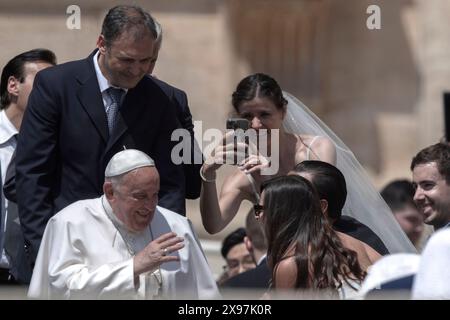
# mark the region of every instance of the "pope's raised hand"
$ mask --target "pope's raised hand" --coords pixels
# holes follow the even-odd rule
[[[171,253],[175,252],[184,247],[184,239],[181,237],[177,237],[176,233],[170,232],[162,235],[148,244],[145,248],[134,256],[134,271],[135,277],[146,272],[153,272],[163,263],[173,261],[178,261],[179,259],[178,255],[171,255]]]

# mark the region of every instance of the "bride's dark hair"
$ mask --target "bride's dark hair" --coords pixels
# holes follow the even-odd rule
[[[365,273],[360,266],[355,252],[344,248],[336,233],[332,229],[321,210],[319,196],[310,182],[302,177],[298,176],[284,176],[274,178],[264,183],[261,188],[264,192],[264,228],[268,245],[268,262],[273,274],[272,283],[276,283],[276,272],[277,264],[284,259],[288,258],[287,253],[291,248],[295,247],[294,255],[297,268],[296,288],[323,289],[336,289],[341,287],[344,280],[351,286],[350,280],[363,281]]]
[[[239,114],[239,109],[240,105],[244,102],[253,100],[256,97],[261,97],[268,98],[279,109],[284,109],[287,104],[287,100],[283,96],[282,91],[276,80],[268,75],[261,73],[256,73],[246,77],[239,82],[235,91],[232,95],[232,105]]]

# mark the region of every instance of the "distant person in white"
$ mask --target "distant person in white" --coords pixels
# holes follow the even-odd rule
[[[446,227],[438,231],[432,236],[423,250],[418,272],[417,273],[413,284],[412,297],[414,299],[441,299],[450,300],[450,228]]]
[[[104,195],[100,198],[78,201],[62,210],[49,220],[42,240],[28,293],[30,298],[51,299],[129,299],[176,298],[207,299],[220,297],[215,282],[202,250],[188,220],[180,215],[158,206],[159,176],[153,160],[141,151],[129,149],[118,153],[110,160],[105,171]]]

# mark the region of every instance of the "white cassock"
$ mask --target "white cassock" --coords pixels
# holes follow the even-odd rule
[[[161,207],[157,207],[149,230],[135,237],[137,244],[130,243],[131,233],[124,234],[123,224],[119,225],[106,199],[100,198],[78,201],[65,208],[50,219],[45,230],[37,258],[28,293],[29,298],[50,299],[151,299],[160,291],[163,298],[174,299],[180,298],[199,299],[210,299],[221,298],[205,256],[188,219]],[[138,286],[134,285],[133,262],[133,248],[139,251],[152,240],[171,230],[184,239],[185,247],[171,254],[179,256],[180,261],[165,263],[155,272],[140,275]]]

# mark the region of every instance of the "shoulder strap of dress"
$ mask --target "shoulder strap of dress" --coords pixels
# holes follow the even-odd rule
[[[319,136],[315,136],[311,141],[309,145],[310,146],[307,146],[306,160],[310,160],[310,156],[311,148],[313,144],[318,137],[321,137]]]
[[[246,173],[246,176],[250,182],[255,198],[256,202],[254,203],[259,203],[260,199],[260,195],[256,187],[256,183],[252,175],[248,173]]]

